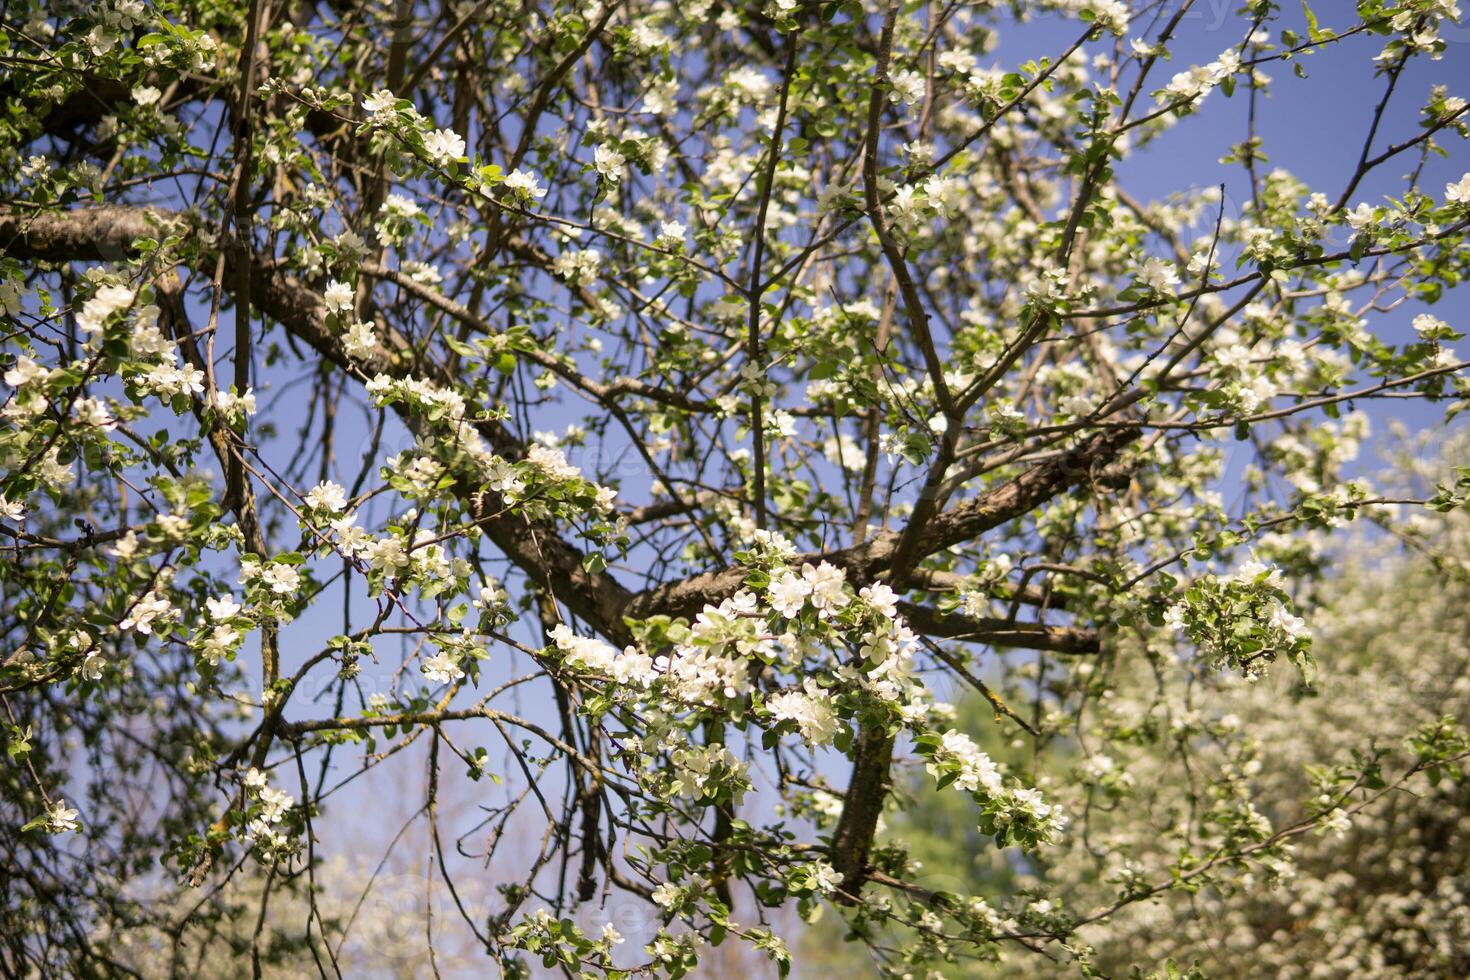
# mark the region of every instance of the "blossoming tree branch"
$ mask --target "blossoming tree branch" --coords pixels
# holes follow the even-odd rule
[[[1088,957],[1077,931],[1163,892],[1279,870],[1293,836],[1336,821],[1468,749],[1453,724],[1426,729],[1401,771],[1341,768],[1297,815],[1204,809],[1172,857],[1135,868],[1098,908],[944,891],[877,830],[919,772],[928,794],[962,794],[981,833],[1023,865],[1086,829],[1097,779],[1058,780],[980,743],[1088,751],[1168,734],[1099,717],[1120,662],[1194,680],[1199,709],[1233,676],[1306,697],[1332,657],[1312,650],[1313,539],[1356,520],[1395,535],[1414,508],[1464,506],[1470,471],[1394,494],[1344,476],[1375,405],[1415,402],[1439,424],[1470,396],[1441,302],[1469,274],[1470,178],[1425,179],[1470,133],[1464,97],[1400,81],[1450,52],[1454,0],[1366,0],[1325,10],[1254,0],[1212,33],[1214,60],[1182,64],[1172,49],[1201,40],[1197,4],[1059,0],[1030,3],[1065,39],[1019,57],[1010,4],[825,0],[549,3],[108,0],[76,9],[29,0],[0,14],[0,301],[4,307],[0,491],[0,710],[9,756],[1,775],[5,972],[135,974],[291,954],[303,970],[338,975],[355,916],[323,916],[327,855],[429,839],[427,955],[454,929],[510,975],[539,964],[573,975],[688,975],[715,943],[743,943],[786,973],[785,910],[835,909],[887,971],[969,956]],[[1312,85],[1313,57],[1351,50],[1376,95],[1359,132],[1343,137],[1344,181],[1315,189],[1270,163],[1255,111],[1273,90]],[[1234,169],[1226,186],[1135,187],[1117,168],[1230,99],[1243,110],[1194,128]],[[419,798],[409,827],[342,831],[357,777],[396,771],[389,785]],[[582,926],[578,912],[625,901],[649,909],[640,935]],[[440,818],[452,783],[485,801],[473,829]],[[298,921],[267,925],[272,894],[306,896]],[[986,730],[956,725],[955,698],[984,698]],[[493,890],[484,910],[461,901],[467,875]]]

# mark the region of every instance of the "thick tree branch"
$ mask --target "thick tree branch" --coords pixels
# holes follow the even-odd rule
[[[692,616],[707,604],[716,604],[742,588],[746,572],[737,565],[704,573],[633,594],[609,575],[584,571],[581,551],[560,538],[550,526],[534,524],[500,506],[492,495],[482,495],[474,505],[477,517],[494,543],[539,585],[546,587],[613,642],[627,642],[625,619],[655,615]],[[1137,438],[1137,428],[1105,429],[1071,451],[1032,468],[970,500],[933,517],[918,539],[920,558],[968,540],[1025,514],[1074,486],[1081,485],[1117,459],[1123,448]],[[12,256],[54,262],[119,259],[127,255],[138,238],[161,236],[192,221],[186,213],[119,206],[108,206],[32,215],[0,211],[0,250]],[[364,362],[351,362],[327,324],[322,298],[271,260],[257,259],[252,264],[252,293],[265,313],[334,364],[361,378],[380,371],[398,377],[407,376],[410,355],[406,344],[389,341],[390,349]],[[901,533],[888,531],[852,548],[801,556],[801,561],[830,561],[856,582],[872,581],[890,569]],[[497,452],[520,457],[524,447],[500,424],[488,421],[476,427]],[[460,494],[475,498],[479,488],[463,485]]]
[[[929,636],[986,643],[993,646],[1047,651],[1072,655],[1094,654],[1100,651],[1099,636],[1095,630],[1082,627],[1024,622],[992,617],[977,617],[941,612],[915,603],[901,602],[897,608],[914,630]]]

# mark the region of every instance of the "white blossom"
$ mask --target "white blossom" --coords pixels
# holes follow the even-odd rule
[[[440,652],[425,659],[420,668],[426,679],[432,682],[441,684],[456,681],[465,677],[465,673],[459,666],[453,655],[445,651]]]
[[[139,598],[125,617],[117,626],[123,631],[133,630],[144,635],[152,634],[155,624],[163,624],[171,621],[177,613],[170,601],[155,590]]]
[[[547,189],[539,184],[537,175],[533,172],[520,169],[516,169],[504,180],[504,186],[508,189],[531,199],[540,199],[546,197]]]
[[[327,287],[324,296],[324,302],[329,313],[340,315],[349,314],[352,310],[354,303],[355,293],[352,286],[340,280],[333,280]]]
[[[1465,173],[1457,182],[1447,183],[1445,190],[1445,199],[1447,204],[1470,204],[1470,173]]]
[[[617,183],[625,172],[626,157],[622,153],[610,146],[603,144],[596,147],[594,157],[596,172],[610,183]]]
[[[341,512],[345,509],[347,501],[345,488],[333,481],[321,481],[306,494],[304,500],[305,506],[309,509],[315,511],[323,511],[336,514]]]
[[[427,133],[424,137],[425,152],[434,163],[443,166],[463,157],[467,146],[464,139],[450,129],[438,129]]]
[[[58,798],[48,809],[46,815],[46,826],[48,831],[53,834],[72,832],[76,831],[79,825],[77,819],[79,815],[79,810],[67,806],[64,799]]]

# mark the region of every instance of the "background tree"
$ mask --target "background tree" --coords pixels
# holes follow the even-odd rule
[[[1114,719],[1104,708],[1139,661],[1199,677],[1313,684],[1311,536],[1366,514],[1402,531],[1409,508],[1462,506],[1470,473],[1400,494],[1340,475],[1366,431],[1361,404],[1465,403],[1455,327],[1425,310],[1467,275],[1470,180],[1433,164],[1468,135],[1466,101],[1423,76],[1459,30],[1454,0],[1367,0],[1331,16],[1250,0],[1204,65],[1163,67],[1196,21],[1196,4],[1069,0],[1021,6],[776,1],[765,6],[608,0],[594,4],[108,0],[85,9],[11,3],[0,22],[0,217],[5,399],[0,430],[0,701],[7,737],[3,961],[8,972],[148,973],[291,947],[330,976],[356,920],[338,916],[330,859],[414,841],[425,869],[423,962],[435,970],[447,929],[504,968],[683,975],[728,936],[788,968],[778,916],[835,902],[860,934],[906,925],[915,941],[880,958],[898,967],[1003,945],[1087,962],[1086,938],[1143,899],[1226,875],[1279,876],[1292,840],[1465,753],[1459,729],[1431,723],[1410,755],[1327,772],[1308,824],[1274,825],[1240,786],[1199,803],[1209,836],[1187,833],[1159,876],[1126,875],[1098,909],[1040,896],[1013,916],[918,882],[901,848],[873,843],[891,787],[917,769],[969,802],[975,827],[1019,862],[1081,861],[1091,809],[1064,806],[1093,776],[1063,781],[1034,762],[1063,735],[1094,756],[1173,719]],[[1344,185],[1319,191],[1267,165],[1255,111],[1277,71],[1351,44],[1378,91]],[[1225,97],[1246,108],[1244,128],[1219,146],[1240,168],[1234,189],[1131,194],[1118,168]],[[1002,69],[983,60],[1034,6],[1069,36]],[[953,722],[956,689],[979,690],[1015,753],[997,761]],[[992,691],[986,664],[997,650],[1028,650],[1028,668]],[[277,888],[301,910],[291,934],[268,910]],[[167,957],[129,954],[129,937],[169,937]],[[624,940],[613,911],[644,908]]]
[[[1037,896],[1059,897],[1075,909],[1109,904],[1120,881],[1159,873],[1175,863],[1183,850],[1217,847],[1220,809],[1247,803],[1276,829],[1301,826],[1330,801],[1340,766],[1359,771],[1366,755],[1380,772],[1412,765],[1423,730],[1470,723],[1467,574],[1470,523],[1462,511],[1387,522],[1339,541],[1319,537],[1309,543],[1314,557],[1333,571],[1318,581],[1316,647],[1332,668],[1305,697],[1274,684],[1200,675],[1183,664],[1130,655],[1094,709],[1118,735],[1106,752],[1084,756],[1082,743],[1063,734],[1034,762],[1042,779],[1073,788],[1072,810],[1084,814],[1082,831],[1019,868],[994,849],[978,847],[966,828],[964,806],[952,797],[926,795],[915,778],[907,809],[894,804],[881,839],[902,847],[930,887],[987,895],[1002,915],[1022,915]],[[1380,786],[1371,805],[1336,809],[1326,823],[1293,837],[1277,868],[1206,877],[1188,889],[1165,891],[1083,932],[1101,972],[1111,976],[1195,965],[1210,977],[1460,976],[1468,969],[1465,843],[1470,832],[1470,799],[1458,767],[1428,769],[1404,785]],[[1382,483],[1409,494],[1470,448],[1462,435],[1445,445],[1400,430],[1401,447]],[[1028,956],[955,958],[949,976],[1031,976]],[[834,971],[862,966],[831,941],[843,926],[821,921],[801,950]],[[1053,683],[1059,700],[1081,701],[1096,682],[1088,673]],[[962,719],[988,710],[978,696],[960,704]],[[997,758],[1026,747],[1001,743],[991,749]]]

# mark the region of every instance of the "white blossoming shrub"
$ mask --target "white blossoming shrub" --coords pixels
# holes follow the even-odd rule
[[[882,838],[907,864],[913,881],[937,892],[984,894],[984,906],[948,905],[971,933],[991,938],[1048,922],[1076,929],[1068,968],[1100,975],[1243,977],[1417,977],[1461,974],[1470,960],[1466,944],[1470,786],[1465,779],[1470,727],[1470,632],[1466,631],[1470,594],[1470,519],[1462,509],[1402,524],[1388,508],[1372,514],[1375,525],[1326,552],[1314,542],[1312,560],[1338,559],[1333,573],[1314,579],[1322,676],[1314,690],[1220,671],[1202,674],[1196,664],[1166,656],[1167,636],[1144,647],[1121,644],[1114,660],[1075,662],[1048,685],[1057,727],[1039,754],[996,733],[987,740],[998,755],[1034,774],[1075,817],[1063,840],[1020,867],[998,852],[978,847],[964,807],[914,791],[909,809],[890,812]],[[958,944],[914,934],[905,948],[880,920],[869,925],[879,948],[920,950],[950,961],[947,976],[1034,976],[1029,957],[1002,943]],[[1382,478],[1384,486],[1406,491],[1467,451],[1463,436],[1438,449],[1427,440],[1408,443]],[[817,969],[863,968],[850,954],[834,956],[830,926],[819,921],[800,945]],[[998,781],[997,764],[967,739],[950,732],[933,755],[953,760],[974,759],[979,782]],[[1004,666],[997,688],[1021,698],[1039,678],[1019,664]],[[978,695],[961,708],[965,719],[991,712]],[[1249,561],[1235,577],[1259,580],[1271,573]]]
[[[784,976],[800,920],[839,919],[882,971],[907,977],[973,958],[1112,970],[1147,913],[1237,872],[1266,887],[1290,879],[1295,839],[1377,818],[1356,800],[1431,773],[1458,786],[1459,722],[1417,718],[1414,751],[1323,760],[1300,812],[1251,793],[1262,744],[1243,719],[1306,717],[1349,671],[1331,645],[1337,539],[1364,528],[1432,552],[1433,517],[1470,499],[1463,454],[1399,483],[1366,477],[1356,457],[1389,417],[1452,435],[1470,392],[1461,353],[1470,181],[1461,164],[1470,116],[1454,72],[1460,10],[1451,0],[1368,0],[1327,9],[1250,0],[1229,11],[1112,0],[953,5],[758,2],[248,4],[239,0],[17,1],[0,10],[0,575],[0,975],[480,974],[707,976],[717,961]],[[895,833],[900,805],[952,807],[954,835],[1005,875],[937,887]],[[1363,129],[1324,149],[1344,172],[1292,171],[1266,138],[1284,87]],[[380,876],[359,874],[366,855],[422,884],[421,903],[363,918]],[[1357,89],[1306,70],[1326,57],[1357,58]],[[1169,147],[1203,145],[1219,172],[1183,173]],[[1342,925],[1407,929],[1407,908]],[[1406,949],[1354,969],[1434,962]],[[406,926],[374,962],[383,925]],[[1448,910],[1454,889],[1416,899]]]

